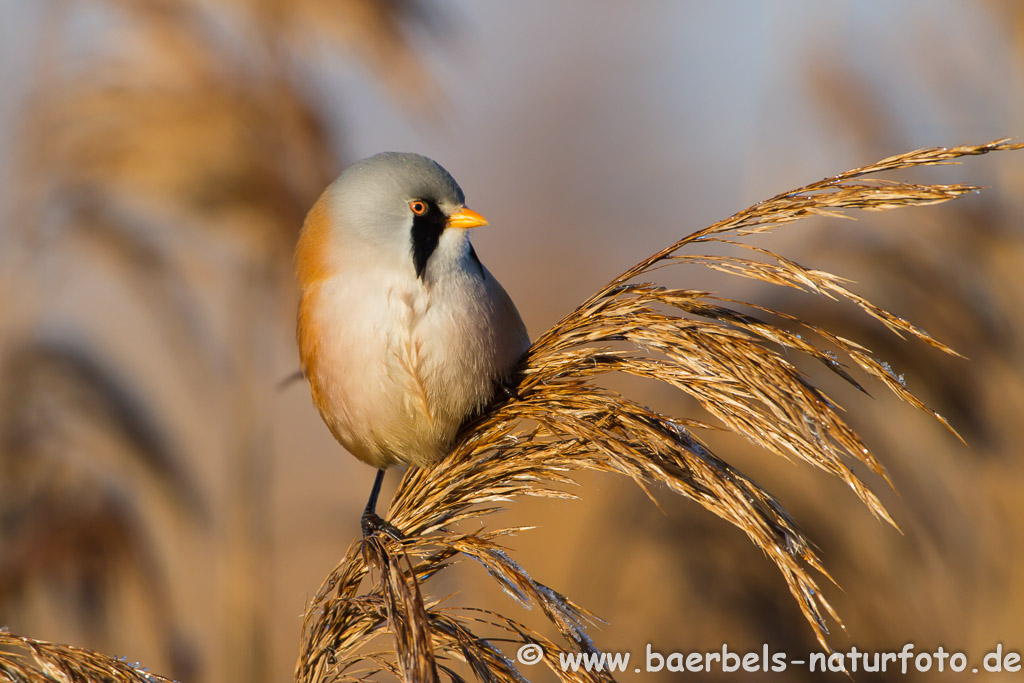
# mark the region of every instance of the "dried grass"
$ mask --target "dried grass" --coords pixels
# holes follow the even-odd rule
[[[738,528],[777,565],[821,645],[827,649],[827,615],[840,622],[810,570],[829,578],[806,537],[772,495],[709,450],[692,430],[713,427],[733,431],[774,454],[805,461],[842,479],[875,516],[894,523],[879,499],[851,467],[858,461],[888,482],[884,468],[842,416],[842,409],[793,364],[792,357],[809,356],[860,390],[853,373],[864,374],[953,431],[944,418],[926,407],[868,348],[783,312],[698,291],[675,289],[636,280],[663,266],[688,263],[853,304],[900,338],[912,338],[950,354],[956,352],[912,324],[851,292],[843,279],[737,240],[811,216],[842,216],[851,209],[880,210],[940,203],[980,189],[968,184],[939,185],[876,179],[866,176],[915,167],[954,163],[957,158],[1022,147],[1001,139],[984,145],[926,149],[899,155],[776,196],[679,240],[615,278],[539,338],[524,358],[513,398],[497,402],[464,429],[450,455],[434,468],[409,470],[399,486],[387,518],[406,535],[402,542],[375,537],[354,543],[318,591],[307,611],[296,681],[357,680],[382,670],[409,680],[437,680],[439,670],[460,680],[448,662],[464,661],[480,680],[521,681],[518,671],[494,643],[541,643],[549,668],[562,680],[603,679],[607,674],[563,672],[558,665],[559,652],[597,652],[585,629],[594,618],[569,599],[537,581],[507,554],[499,540],[523,529],[459,532],[456,523],[490,514],[520,496],[573,497],[563,490],[575,473],[587,470],[625,474],[647,492],[659,485],[692,499]],[[503,589],[526,606],[538,605],[562,638],[557,644],[505,616],[488,611],[455,608],[423,597],[422,584],[461,556],[475,559]],[[659,414],[596,382],[614,372],[663,381],[695,399],[715,420],[714,424]],[[746,248],[751,256],[679,254],[684,247],[715,244]],[[372,568],[380,576],[360,593]]]
[[[122,658],[112,658],[86,649],[50,643],[10,634],[0,630],[0,679],[19,683],[24,682],[39,683],[43,682],[66,683],[73,681],[117,681],[127,683],[170,683],[169,679],[150,673],[138,663],[132,663]]]
[[[522,677],[502,648],[533,642],[543,647],[545,665],[562,681],[612,680],[607,672],[564,672],[558,663],[561,653],[599,652],[586,630],[597,618],[566,596],[536,580],[504,548],[501,541],[525,528],[462,530],[464,521],[488,515],[520,496],[572,498],[565,489],[582,470],[624,474],[650,494],[660,486],[692,499],[742,530],[778,567],[821,645],[827,649],[827,617],[840,621],[819,588],[814,572],[829,578],[806,537],[772,495],[708,449],[694,430],[713,428],[729,430],[778,455],[810,463],[844,480],[874,515],[893,523],[878,497],[852,469],[858,462],[887,481],[885,470],[843,418],[841,408],[794,365],[797,356],[811,358],[860,390],[863,374],[952,429],[942,417],[929,409],[866,347],[788,314],[751,303],[636,280],[663,266],[690,264],[815,295],[824,301],[848,301],[898,337],[916,339],[947,353],[955,352],[920,329],[851,292],[843,278],[804,266],[741,239],[813,215],[839,216],[849,209],[881,210],[942,202],[980,189],[968,184],[938,185],[872,179],[865,176],[919,166],[954,163],[960,157],[1022,147],[999,140],[985,145],[922,150],[894,157],[771,198],[673,244],[615,278],[538,339],[523,360],[513,397],[499,400],[463,429],[451,454],[433,469],[406,472],[387,516],[406,536],[401,542],[382,535],[354,542],[313,598],[305,617],[296,681],[361,680],[382,673],[412,681],[461,680],[466,670],[482,681],[520,681]],[[13,681],[164,681],[132,664],[79,648],[56,645],[0,632],[0,674]],[[557,641],[505,615],[429,597],[422,589],[433,576],[464,557],[474,559],[503,590],[527,607],[537,605],[558,634]],[[713,419],[712,423],[660,414],[597,382],[615,372],[661,381],[693,397]],[[731,254],[680,254],[682,247],[725,245]]]

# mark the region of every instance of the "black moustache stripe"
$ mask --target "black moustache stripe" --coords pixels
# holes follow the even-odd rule
[[[430,201],[427,210],[423,215],[414,216],[411,234],[413,260],[417,276],[422,280],[430,257],[437,248],[440,238],[447,225],[447,217]]]
[[[432,203],[428,203],[428,209],[426,213],[414,217],[411,235],[413,262],[418,279],[424,280],[425,271],[430,258],[438,246],[441,234],[447,227],[447,217]],[[486,279],[485,271],[474,249],[470,244],[469,255],[478,268],[481,279]]]

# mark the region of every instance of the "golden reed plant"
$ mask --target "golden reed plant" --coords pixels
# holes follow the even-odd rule
[[[850,467],[858,461],[888,482],[886,471],[842,416],[842,408],[792,363],[797,356],[810,357],[858,389],[865,390],[854,374],[865,375],[956,432],[941,416],[927,408],[886,365],[861,345],[784,312],[698,290],[671,289],[645,280],[655,269],[686,263],[831,299],[849,301],[897,335],[956,353],[921,329],[850,291],[844,278],[798,264],[772,251],[745,243],[743,238],[812,216],[842,216],[854,209],[877,211],[944,202],[981,189],[971,184],[927,184],[873,178],[883,172],[956,162],[959,158],[1024,147],[1001,139],[985,144],[920,150],[888,158],[773,197],[675,242],[616,277],[537,339],[522,361],[515,385],[463,429],[449,455],[434,468],[407,470],[386,518],[403,533],[400,540],[382,534],[355,541],[318,590],[306,611],[295,678],[299,683],[363,679],[384,671],[409,681],[461,680],[460,666],[485,681],[519,681],[523,678],[498,644],[539,643],[547,665],[560,680],[610,680],[609,673],[561,671],[559,653],[598,651],[586,630],[595,617],[566,596],[535,580],[503,547],[500,540],[524,528],[462,530],[460,522],[489,515],[519,496],[572,498],[564,489],[583,470],[625,474],[646,491],[660,485],[691,499],[737,527],[776,564],[822,646],[827,649],[827,617],[842,623],[819,589],[814,573],[830,578],[801,530],[771,494],[711,451],[695,432],[713,427],[737,433],[772,453],[808,462],[844,480],[875,516],[894,524],[878,497]],[[136,666],[97,653],[0,633],[0,673],[13,681],[163,681]],[[452,563],[467,557],[479,562],[496,583],[526,606],[537,605],[560,636],[558,643],[502,613],[457,605],[424,594],[426,582]],[[715,423],[659,414],[598,382],[613,372],[661,381],[696,399]],[[690,254],[683,248],[721,245],[729,254]]]
[[[659,414],[596,382],[603,375],[622,373],[662,381],[692,397],[723,427],[778,455],[806,461],[844,480],[875,516],[895,524],[875,494],[851,469],[850,462],[861,462],[889,482],[884,469],[841,414],[841,408],[790,362],[791,355],[809,356],[857,388],[863,389],[849,371],[854,366],[953,431],[942,417],[925,406],[888,367],[863,346],[780,311],[695,290],[672,289],[639,280],[660,267],[686,263],[852,303],[900,337],[911,337],[951,354],[955,352],[920,329],[850,291],[841,277],[800,265],[776,253],[742,243],[742,238],[811,216],[837,216],[851,209],[884,210],[943,202],[980,189],[969,184],[924,184],[869,178],[882,172],[948,163],[965,156],[1022,147],[1000,139],[987,144],[920,150],[892,157],[775,196],[675,242],[616,277],[535,341],[523,361],[515,388],[464,428],[449,456],[431,470],[410,469],[402,479],[387,517],[405,536],[401,541],[377,536],[354,542],[307,608],[295,681],[355,680],[381,669],[411,681],[437,680],[440,671],[459,680],[449,663],[463,660],[481,680],[518,681],[522,676],[494,642],[535,643],[542,645],[547,666],[562,680],[608,679],[607,673],[561,671],[559,653],[597,650],[585,631],[590,614],[565,596],[533,579],[502,547],[499,540],[522,529],[459,531],[455,523],[489,514],[517,496],[572,497],[558,486],[569,483],[573,473],[588,470],[624,474],[646,490],[657,483],[691,499],[741,529],[778,567],[822,646],[827,648],[825,614],[840,622],[809,570],[829,576],[796,524],[771,494],[709,450],[693,431],[712,425]],[[424,598],[421,585],[452,562],[465,557],[478,561],[498,584],[526,606],[537,605],[562,637],[558,644],[504,615]],[[717,244],[748,249],[752,257],[682,254],[682,248]],[[379,577],[360,592],[372,567]],[[374,637],[387,633],[394,638],[380,643]]]

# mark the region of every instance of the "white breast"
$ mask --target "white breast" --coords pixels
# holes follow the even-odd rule
[[[410,278],[405,270],[350,268],[322,282],[316,289],[305,292],[303,297],[317,297],[312,303],[312,327],[318,336],[318,358],[309,376],[321,415],[339,441],[353,454],[377,468],[403,462],[426,466],[443,456],[461,423],[490,399],[498,381],[504,378],[529,344],[525,328],[511,300],[490,273],[471,262],[439,273],[428,272],[425,279]]]

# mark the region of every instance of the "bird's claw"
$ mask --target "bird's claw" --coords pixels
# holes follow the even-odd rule
[[[402,541],[405,537],[399,529],[389,522],[384,519],[374,512],[366,511],[361,518],[361,528],[364,539],[377,534],[384,534],[397,541]]]
[[[498,389],[509,399],[519,399],[520,396],[517,390],[516,384],[511,381],[498,381]]]

